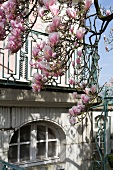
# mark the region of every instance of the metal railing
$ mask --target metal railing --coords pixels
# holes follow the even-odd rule
[[[0,164],[2,168],[1,170],[23,170],[25,169],[18,166],[8,162],[1,160],[0,159]]]
[[[30,64],[29,66],[29,61],[31,61],[32,55],[32,48],[35,44],[37,40],[38,43],[38,41],[47,39],[47,34],[45,33],[34,31],[32,31],[29,35],[29,36],[26,42],[22,48],[15,54],[9,54],[8,50],[4,49],[6,45],[6,39],[4,42],[0,42],[0,85],[6,85],[25,86],[29,87],[34,73],[40,71],[37,69],[31,68]],[[80,82],[83,82],[81,81],[88,80],[90,84],[91,82],[97,85],[98,81],[98,62],[99,58],[98,54],[94,52],[95,51],[99,51],[96,49],[92,53],[92,49],[90,49],[86,47],[84,54],[83,60],[82,62],[83,66],[81,71],[77,71],[79,70],[76,67],[76,75],[74,75],[75,82],[76,80],[77,82],[79,78]],[[70,77],[74,74],[75,70],[74,71],[73,67],[69,67],[69,70],[63,76],[53,79],[55,80],[51,82],[47,85],[57,87],[59,87],[73,88],[76,86],[70,86],[69,81]],[[75,51],[72,55],[72,57],[67,64],[70,65],[71,60],[72,61],[76,61],[77,55],[77,50],[75,50]]]
[[[100,115],[98,116],[97,121],[96,120],[98,130],[96,135],[95,137],[95,141],[96,149],[98,153],[98,157],[94,156],[94,159],[92,163],[92,170],[98,170],[100,167],[100,170],[108,170],[109,166],[108,159],[108,154],[110,154],[108,150],[108,144],[107,142],[111,139],[107,139],[107,134],[109,129],[110,129],[109,125],[110,127],[110,122],[108,122],[108,120],[110,117],[108,115],[109,107],[113,106],[113,87],[104,87],[101,93],[102,100],[102,104],[101,104],[97,106],[95,106],[95,108],[102,107],[102,110]],[[99,139],[98,141],[99,137],[102,141],[101,141],[102,143],[102,147],[99,143]],[[103,120],[103,123],[100,121]]]

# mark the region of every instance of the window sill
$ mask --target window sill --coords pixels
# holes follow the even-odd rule
[[[31,162],[32,161],[27,162],[29,161],[25,161],[17,164],[15,164],[23,168],[31,167],[40,165],[44,165],[48,164],[57,163],[60,161],[59,157],[54,157],[56,158],[50,158],[49,160],[49,158],[41,160],[33,161]]]

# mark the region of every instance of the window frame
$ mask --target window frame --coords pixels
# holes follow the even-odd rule
[[[21,164],[28,163],[28,165],[29,167],[31,162],[31,165],[34,161],[35,164],[38,164],[39,161],[39,165],[42,161],[42,164],[46,161],[50,162],[56,159],[57,160],[59,160],[59,155],[58,157],[60,150],[60,137],[58,133],[56,128],[54,127],[52,123],[44,122],[39,122],[37,121],[35,122],[36,121],[32,122],[26,124],[22,126],[18,129],[17,128],[18,132],[18,138],[17,143],[9,143],[9,148],[10,150],[10,146],[16,146],[18,147],[17,152],[17,162],[13,162],[16,164]],[[23,144],[30,144],[29,153],[30,151],[29,157],[30,155],[30,159],[25,161],[20,161],[20,145],[22,145]],[[20,142],[20,131],[22,127],[26,126],[29,125],[30,125],[31,129],[30,130],[30,141],[24,142]],[[42,142],[46,142],[46,155],[45,157],[41,159],[37,159],[36,156],[36,147],[37,143],[41,143]],[[37,129],[37,125],[40,126],[44,126],[46,129],[46,139],[44,140],[37,140],[37,135],[36,137]],[[48,143],[54,141],[56,142],[56,152],[55,156],[51,157],[48,157]],[[49,135],[48,130],[49,128],[53,131],[55,135],[55,139],[48,139],[48,133]],[[35,135],[35,139],[34,137]],[[9,160],[9,157],[8,158]]]

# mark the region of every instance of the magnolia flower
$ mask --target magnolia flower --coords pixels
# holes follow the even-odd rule
[[[32,82],[38,84],[42,79],[43,78],[41,74],[37,73],[34,73],[33,76]]]
[[[76,106],[73,106],[72,109],[75,115],[80,113],[81,111],[81,109]]]
[[[33,47],[32,53],[35,58],[39,53],[40,51],[40,49],[36,47]]]
[[[48,10],[50,7],[50,6],[54,5],[56,1],[57,0],[43,0],[44,5]]]
[[[73,116],[75,115],[73,109],[71,109],[73,108],[69,109],[69,113],[72,117]]]
[[[50,64],[48,62],[44,61],[39,61],[41,62],[37,62],[39,63],[37,64],[39,69],[45,71],[50,70]]]
[[[84,111],[85,107],[86,106],[82,104],[84,103],[79,103],[78,102],[77,107],[81,109],[81,111]]]
[[[82,93],[81,98],[83,102],[84,103],[88,103],[90,99],[90,97],[84,94],[83,95]]]
[[[49,7],[49,8],[52,14],[56,16],[57,14],[58,16],[59,10],[59,6],[54,4],[50,6]]]
[[[70,30],[71,33],[73,33],[74,29],[74,27],[75,26],[71,25]]]
[[[52,52],[53,54],[52,49],[50,46],[46,45],[45,44],[43,51],[44,49],[43,53],[46,60],[49,60],[52,56]]]
[[[84,90],[86,94],[88,94],[92,91],[91,90],[90,88],[85,88],[85,90]]]
[[[43,17],[45,9],[45,7],[39,7],[38,10],[38,15],[41,17]]]
[[[41,85],[42,84],[38,85],[34,83],[32,85],[32,90],[34,93],[42,91],[41,90]]]
[[[37,49],[38,47],[41,51],[43,49],[46,44],[46,42],[45,41],[41,41],[37,43]]]
[[[80,41],[83,37],[85,32],[85,28],[81,27],[76,31],[76,36]]]
[[[80,64],[81,61],[80,58],[76,58],[76,63],[79,64]]]
[[[77,54],[80,58],[82,55],[82,50],[78,50],[80,51],[77,51]]]
[[[55,59],[57,55],[54,51],[52,54],[53,59],[54,57]]]
[[[88,10],[92,4],[93,2],[93,0],[85,0],[85,9]]]
[[[56,28],[60,25],[61,19],[60,17],[56,16],[54,17],[53,17],[52,21],[54,25]]]
[[[75,100],[76,99],[78,95],[77,92],[73,92],[73,96]]]
[[[75,67],[75,61],[72,61],[72,66]]]
[[[76,17],[76,12],[74,8],[67,8],[66,12],[69,17],[75,19]]]
[[[111,12],[109,11],[111,10],[106,10],[106,16],[109,16]]]
[[[46,32],[50,33],[56,31],[56,27],[53,22],[49,24],[46,29]]]
[[[69,84],[71,85],[75,85],[75,83],[76,83],[74,79],[69,79]]]
[[[54,33],[50,33],[48,38],[52,45],[56,45],[59,41],[60,36],[58,32],[52,32]]]
[[[94,94],[97,90],[97,86],[96,85],[92,85],[91,89],[91,93]]]

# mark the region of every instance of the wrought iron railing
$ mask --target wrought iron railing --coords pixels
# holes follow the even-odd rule
[[[97,126],[98,130],[95,137],[96,150],[98,153],[98,157],[94,156],[94,159],[92,163],[92,170],[98,170],[100,167],[100,170],[108,170],[108,153],[109,155],[107,140],[107,132],[109,128],[110,130],[109,125],[110,127],[110,121],[108,125],[108,123],[109,115],[108,117],[109,105],[112,106],[113,106],[113,87],[104,87],[100,95],[101,95],[102,99],[102,104],[101,104],[97,106],[94,107],[96,108],[101,107],[102,109],[101,114],[98,116],[97,121]],[[102,143],[102,145],[100,145],[99,140],[98,141],[99,137]],[[103,120],[103,122],[100,121]],[[110,140],[109,138],[108,140]]]
[[[29,36],[26,42],[20,51],[19,51],[15,54],[9,54],[8,50],[4,49],[6,46],[6,39],[4,42],[0,42],[0,84],[3,85],[23,85],[28,87],[29,86],[34,73],[40,71],[37,69],[31,68],[30,64],[29,66],[29,61],[31,60],[32,54],[32,48],[36,42],[37,41],[47,39],[47,34],[45,33],[34,31],[32,31],[29,35]],[[85,80],[91,81],[91,83],[97,84],[98,82],[98,65],[99,55],[94,52],[93,52],[92,53],[92,49],[86,48],[83,59],[85,61],[82,61],[83,65],[81,72],[80,70],[79,72],[77,68],[76,70],[76,74],[74,77],[75,81],[77,81],[79,79],[81,82]],[[75,86],[70,86],[69,81],[70,77],[74,74],[74,70],[73,67],[69,67],[69,70],[63,76],[53,79],[55,80],[47,85],[57,87],[63,87],[72,88]],[[67,64],[68,64],[69,66],[71,61],[75,61],[77,57],[77,52],[75,49],[75,51],[72,56],[72,57]],[[93,51],[99,51],[97,49]]]
[[[18,166],[8,162],[1,160],[0,159],[0,164],[2,169],[0,170],[23,170],[25,169]]]
[[[24,46],[18,53],[14,54],[9,54],[8,50],[4,49],[6,45],[6,41],[0,43],[0,82],[1,84],[10,85],[8,84],[15,85],[19,85],[23,84],[26,85],[30,86],[29,85],[34,73],[40,71],[37,69],[31,68],[30,64],[29,66],[29,61],[31,60],[32,54],[32,48],[36,42],[36,40],[39,41],[40,39],[44,39],[43,40],[47,38],[47,34],[35,31],[32,31],[29,36]],[[74,73],[73,69],[70,66],[70,68],[66,73],[64,76],[54,79],[56,80],[50,84],[49,85],[65,87],[70,87],[68,80],[69,80],[70,76],[70,75]],[[72,59],[75,60],[76,56],[76,50],[75,53],[73,55]]]

